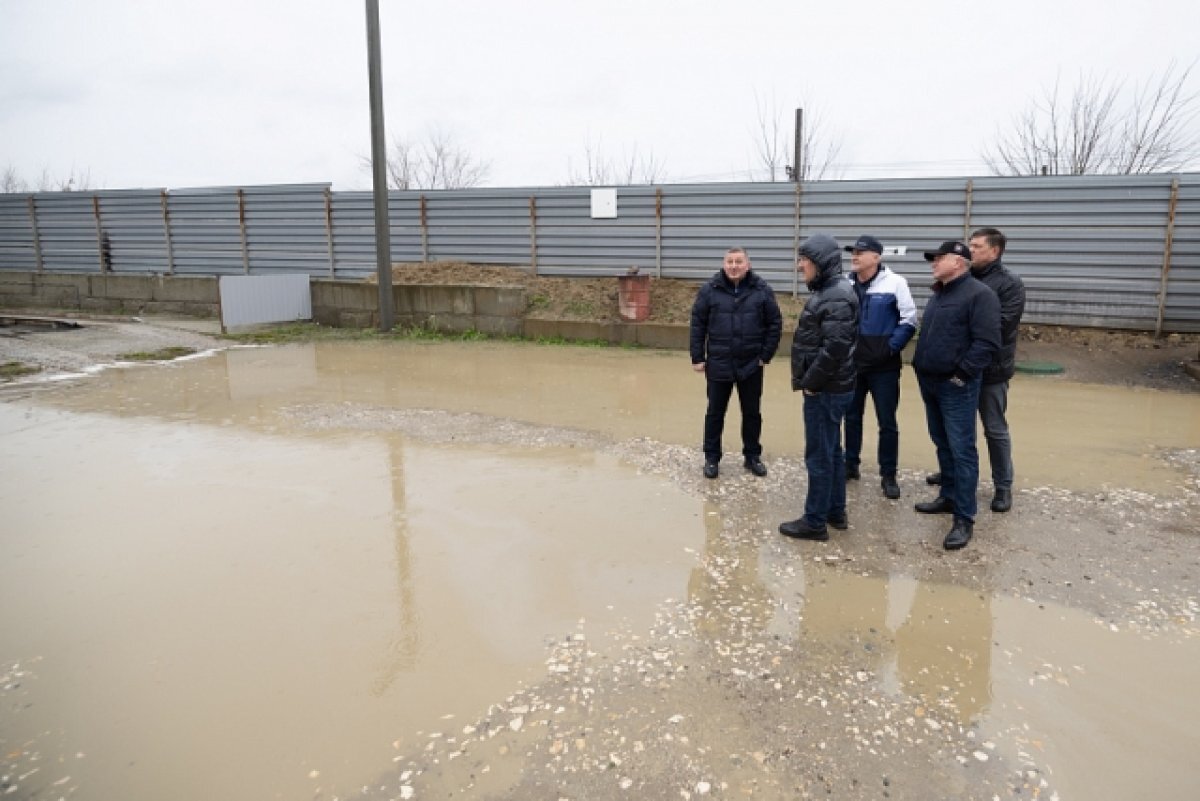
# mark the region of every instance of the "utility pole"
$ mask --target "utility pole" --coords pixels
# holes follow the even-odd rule
[[[803,112],[802,108],[797,108],[795,114],[794,141],[794,151],[792,177],[795,182],[799,183],[803,174]]]
[[[394,326],[394,310],[390,254],[390,232],[388,214],[388,190],[386,176],[386,150],[381,71],[379,9],[378,0],[366,0],[371,138],[376,255],[379,298],[379,330],[388,333]]]

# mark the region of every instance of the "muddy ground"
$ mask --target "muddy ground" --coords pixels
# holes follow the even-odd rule
[[[1128,674],[1087,703],[1096,718],[1149,706],[1196,707],[1191,655],[1200,639],[1200,448],[1164,446],[1145,458],[1170,464],[1180,481],[1171,491],[1140,492],[1114,484],[1084,491],[1022,484],[1011,514],[981,513],[978,538],[963,552],[948,554],[939,548],[940,522],[914,514],[910,503],[928,493],[920,468],[901,471],[902,502],[882,501],[876,485],[865,480],[850,487],[851,529],[825,544],[785,542],[773,528],[791,514],[804,473],[800,458],[771,457],[769,477],[759,481],[730,464],[715,483],[700,478],[695,447],[542,423],[524,424],[489,414],[405,409],[338,391],[333,400],[291,402],[276,413],[256,405],[256,426],[396,434],[430,442],[523,448],[581,448],[614,454],[640,471],[660,477],[705,503],[707,538],[687,597],[664,602],[650,631],[569,629],[547,646],[546,676],[473,715],[396,742],[394,766],[360,789],[330,788],[314,769],[311,798],[623,799],[628,798],[1046,799],[1196,798],[1200,773],[1173,752],[1161,767],[1141,754],[1128,757],[1110,737],[1096,762],[1065,756],[1063,743],[1090,735],[1060,711],[1065,732],[1049,733],[1033,716],[1044,688],[1087,686],[1088,677],[1110,669]],[[1195,337],[1157,341],[1143,335],[1030,328],[1024,332],[1021,357],[1062,363],[1073,381],[1197,392],[1180,363],[1196,355]],[[152,346],[223,347],[228,342],[153,322],[94,321],[68,338],[36,332],[0,337],[0,361],[21,360],[68,371]],[[908,628],[952,622],[970,630],[928,637],[936,647],[902,692],[881,679],[888,658],[905,659],[904,631],[884,626],[879,609],[861,615],[855,604],[902,578],[943,592],[941,599],[916,604]],[[1127,639],[1110,663],[1066,649],[1054,658],[1028,642],[1032,632],[1052,626],[1065,609],[1081,615],[1070,638],[1096,631]],[[615,302],[610,278],[587,282],[540,278],[530,287],[541,315],[592,304]],[[1028,680],[1031,695],[1005,714],[979,718],[994,676],[1006,672]],[[28,777],[44,756],[30,747],[7,753],[3,791],[25,798],[58,798],[56,786],[25,796],[11,776]],[[662,320],[686,314],[696,287],[676,283],[660,295]],[[1,665],[4,689],[16,705],[38,667]],[[1181,674],[1139,675],[1138,651],[1171,647],[1162,663]],[[1005,603],[1021,605],[1024,632],[991,628]],[[1171,719],[1163,724],[1180,735],[1162,739],[1188,753],[1193,720]],[[474,269],[441,280],[495,279]],[[1086,771],[1098,780],[1080,785]]]

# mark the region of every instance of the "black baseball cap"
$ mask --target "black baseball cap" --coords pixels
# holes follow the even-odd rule
[[[847,252],[860,251],[871,251],[879,254],[883,254],[883,247],[879,240],[874,237],[867,235],[860,235],[854,244],[843,248]]]
[[[966,245],[959,241],[950,240],[942,243],[936,251],[928,251],[924,252],[924,258],[928,261],[932,262],[941,255],[954,254],[961,256],[969,261],[971,257],[970,252]]]

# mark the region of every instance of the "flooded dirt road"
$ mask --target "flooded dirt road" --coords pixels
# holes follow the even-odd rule
[[[520,798],[737,797],[1194,799],[1200,792],[1196,747],[1200,532],[1200,402],[1194,396],[1018,378],[1010,396],[1018,479],[1013,513],[981,514],[971,548],[951,556],[939,549],[944,521],[914,514],[933,455],[915,387],[907,375],[901,407],[901,502],[886,501],[869,475],[850,486],[851,530],[826,544],[785,541],[774,530],[803,500],[799,407],[781,362],[770,368],[764,405],[767,479],[742,471],[734,440],[717,482],[699,476],[703,386],[680,354],[494,343],[329,343],[228,351],[180,363],[106,371],[78,382],[9,388],[0,398],[0,560],[0,742],[4,791],[18,798]]]

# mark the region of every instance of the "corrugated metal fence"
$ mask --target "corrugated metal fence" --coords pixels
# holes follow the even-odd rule
[[[1004,262],[1023,277],[1028,290],[1027,322],[1177,332],[1200,332],[1200,174],[948,179],[638,186],[618,188],[618,217],[592,219],[589,187],[392,192],[389,201],[393,261],[455,261],[522,266],[547,276],[615,276],[634,264],[655,276],[699,280],[717,270],[723,250],[735,243],[748,249],[756,269],[780,291],[795,291],[794,258],[799,241],[815,231],[830,232],[847,243],[860,233],[871,232],[889,246],[908,249],[886,262],[909,279],[920,306],[928,296],[929,272],[921,251],[985,225],[1003,229],[1011,241]],[[286,272],[354,279],[374,273],[373,209],[370,192],[333,192],[319,184],[172,190],[134,190],[0,195],[0,269],[68,272],[101,271],[204,275]]]

